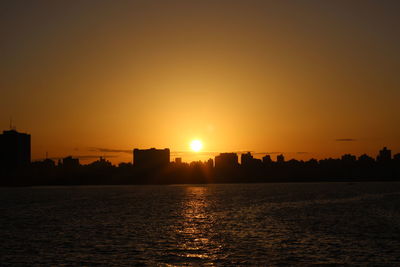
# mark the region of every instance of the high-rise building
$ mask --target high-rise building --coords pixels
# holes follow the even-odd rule
[[[245,168],[253,168],[260,167],[262,163],[262,160],[260,159],[254,158],[250,152],[248,152],[246,153],[241,155],[241,165]]]
[[[238,157],[236,153],[221,153],[221,154],[215,157],[215,168],[220,169],[226,169],[233,168],[237,166],[238,166]]]
[[[356,160],[356,156],[351,154],[345,154],[341,156],[341,161],[344,162],[355,162]]]
[[[133,152],[133,161],[135,166],[142,168],[150,169],[151,168],[161,168],[167,166],[170,162],[170,151],[168,148],[162,149],[158,149],[152,148],[150,149],[134,149]]]
[[[68,156],[68,157],[63,158],[62,162],[62,166],[65,168],[69,169],[78,168],[80,166],[79,159],[80,158],[73,158],[72,156]]]
[[[386,162],[391,160],[391,150],[387,149],[387,147],[384,147],[383,149],[379,151],[379,155],[377,157],[377,161],[380,162]]]
[[[272,163],[272,160],[270,155],[265,155],[262,159],[262,160],[264,164],[268,164]]]
[[[281,154],[277,156],[277,162],[280,163],[284,163],[285,161],[284,155],[282,154]]]
[[[359,162],[369,163],[373,163],[375,160],[371,157],[366,154],[364,154],[358,157],[358,159]]]
[[[209,158],[211,159],[208,159],[207,164],[208,167],[212,169],[214,167],[214,163],[213,159]]]
[[[6,131],[3,131],[3,134],[0,134],[0,165],[1,169],[13,170],[14,169],[27,167],[31,161],[31,135],[24,133],[20,133],[15,130],[10,130]]]
[[[241,165],[246,166],[251,165],[253,161],[254,158],[253,157],[250,152],[246,152],[248,153],[241,154]]]

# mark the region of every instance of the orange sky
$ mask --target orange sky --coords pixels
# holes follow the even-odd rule
[[[175,152],[189,151],[189,142],[195,138],[203,140],[205,152],[251,151],[258,152],[282,152],[289,158],[307,159],[311,158],[336,157],[344,153],[367,153],[373,156],[385,145],[400,153],[400,74],[400,1],[249,1],[34,1],[1,1],[0,6],[0,28],[2,39],[0,43],[0,127],[7,130],[11,115],[19,131],[31,133],[33,159],[44,158],[47,151],[50,157],[81,156],[88,162],[101,155],[116,163],[131,160],[131,154],[122,151],[135,148],[168,147]],[[209,158],[213,153],[178,153],[186,161]]]

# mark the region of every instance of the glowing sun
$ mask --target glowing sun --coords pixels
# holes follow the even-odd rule
[[[198,152],[203,148],[203,145],[201,141],[199,140],[193,140],[190,144],[190,148],[193,150],[191,151]]]

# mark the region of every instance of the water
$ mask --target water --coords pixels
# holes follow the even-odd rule
[[[247,184],[196,186],[188,185],[166,186],[132,186],[9,188],[0,188],[0,262],[4,265],[68,265],[147,266],[168,265],[283,265],[334,264],[400,265],[400,183],[304,183],[300,184]]]

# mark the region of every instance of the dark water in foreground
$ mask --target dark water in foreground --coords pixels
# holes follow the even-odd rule
[[[189,185],[169,186],[62,187],[54,188],[0,188],[0,261],[2,265],[105,265],[109,266],[134,265],[240,265],[345,264],[400,265],[400,183],[323,183],[305,184],[252,184],[196,186]]]

